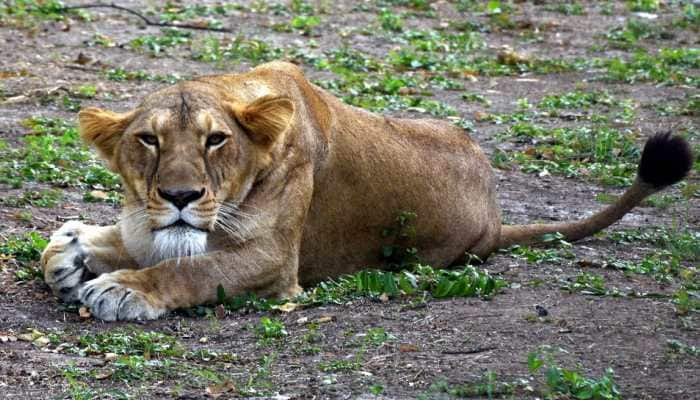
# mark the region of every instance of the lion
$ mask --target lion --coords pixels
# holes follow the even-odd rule
[[[122,177],[125,200],[119,223],[111,226],[91,226],[73,220],[54,233],[41,259],[46,283],[61,300],[85,304],[94,317],[106,320],[156,319],[168,311],[216,301],[219,285],[229,295],[251,293],[265,297],[288,298],[300,293],[302,286],[381,264],[382,229],[393,224],[398,211],[408,210],[419,216],[414,241],[424,263],[443,268],[462,264],[467,253],[483,258],[505,246],[538,242],[544,234],[558,232],[569,242],[584,238],[614,223],[646,197],[685,178],[693,160],[687,141],[667,134],[652,136],[645,145],[636,180],[618,201],[590,217],[578,221],[527,225],[502,225],[494,175],[486,155],[467,133],[446,121],[426,119],[399,119],[375,114],[347,105],[307,80],[299,67],[283,61],[260,65],[246,73],[208,76],[175,84],[148,95],[138,107],[122,114],[91,107],[79,112],[80,134],[85,143],[94,147],[109,169]]]

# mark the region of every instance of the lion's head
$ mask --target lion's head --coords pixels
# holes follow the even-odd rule
[[[270,163],[270,151],[287,129],[294,114],[294,106],[290,98],[268,94],[244,101],[213,83],[203,80],[180,83],[151,94],[135,109],[126,113],[116,113],[95,108],[83,109],[79,115],[81,136],[86,143],[96,148],[111,170],[121,175],[125,192],[126,202],[121,224],[123,236],[130,253],[142,264],[150,265],[163,259],[198,254],[206,252],[209,234],[217,229],[234,232],[237,208]]]

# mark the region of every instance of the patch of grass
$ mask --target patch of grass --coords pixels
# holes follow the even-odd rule
[[[489,100],[484,96],[480,94],[474,93],[465,93],[461,95],[462,100],[466,101],[467,102],[479,103],[484,105],[488,108],[491,104],[491,101]]]
[[[65,395],[71,399],[76,400],[93,400],[101,395],[100,391],[89,387],[86,383],[81,381],[80,378],[87,374],[85,370],[79,370],[73,363],[61,369],[61,373],[63,377],[67,382],[68,388]]]
[[[616,27],[609,31],[605,36],[610,46],[614,48],[625,49],[629,49],[638,48],[638,41],[646,39],[673,39],[673,33],[656,24],[637,19],[629,19],[624,27]]]
[[[398,32],[402,31],[404,24],[402,16],[394,11],[393,10],[384,8],[385,9],[381,9],[377,17],[378,23],[384,30]]]
[[[694,269],[687,269],[680,274],[682,279],[680,288],[673,293],[673,302],[675,306],[677,315],[684,316],[700,311],[700,274]]]
[[[386,332],[383,327],[374,327],[367,330],[366,334],[364,336],[364,342],[373,346],[380,346],[389,341],[397,339],[392,335]]]
[[[323,333],[319,331],[319,323],[309,323],[307,326],[307,331],[300,337],[299,342],[300,347],[297,347],[299,352],[302,354],[311,355],[320,353],[321,349],[319,345],[325,337]]]
[[[557,263],[561,263],[563,259],[573,259],[574,255],[571,249],[572,245],[564,240],[560,233],[544,235],[543,244],[550,246],[546,248],[536,248],[528,246],[516,245],[502,251],[508,252],[518,257],[526,260],[530,263],[539,264],[544,262]]]
[[[605,278],[601,275],[584,272],[569,280],[561,288],[571,293],[578,293],[597,296],[618,295],[617,289],[610,290],[606,287]]]
[[[669,354],[674,357],[681,355],[686,355],[695,357],[700,356],[700,350],[698,347],[689,345],[675,339],[671,339],[666,342]]]
[[[43,273],[36,263],[40,258],[42,252],[47,245],[49,241],[36,232],[31,232],[21,235],[14,235],[9,237],[0,243],[0,260],[7,259],[12,259],[16,261],[19,267],[15,272],[15,279],[19,281],[26,281],[36,279],[43,279]]]
[[[269,393],[273,387],[273,382],[271,381],[272,367],[277,358],[277,353],[273,352],[262,356],[259,360],[254,374],[251,374],[247,382],[238,389],[238,393],[243,396],[260,396]]]
[[[538,104],[538,108],[547,110],[566,109],[587,109],[593,106],[599,105],[610,106],[616,103],[615,99],[606,91],[585,91],[577,88],[577,90],[563,93],[545,96]]]
[[[640,241],[648,243],[668,252],[672,257],[681,261],[696,262],[700,260],[700,232],[688,229],[654,228],[638,229],[633,229],[610,232],[606,235],[612,240],[619,243],[626,244]]]
[[[431,296],[435,298],[464,297],[479,297],[483,299],[489,299],[498,293],[500,289],[508,285],[504,280],[492,276],[486,271],[470,266],[452,270],[438,269],[422,265],[414,265],[411,269],[396,272],[375,270],[364,270],[351,275],[342,276],[334,280],[326,281],[292,299],[281,301],[270,299],[259,298],[252,293],[228,297],[222,286],[218,287],[218,303],[223,305],[229,311],[249,310],[268,311],[288,303],[295,307],[329,304],[341,304],[359,297],[368,297],[377,298],[381,296],[391,297],[406,296]],[[211,311],[205,307],[199,307],[195,311],[203,315]]]
[[[554,4],[547,4],[542,8],[547,11],[556,12],[565,15],[585,15],[585,8],[579,2],[574,1],[572,2],[565,2]]]
[[[173,28],[168,28],[166,29],[162,29],[160,35],[146,35],[138,37],[130,41],[129,46],[136,50],[144,51],[153,56],[158,56],[164,53],[169,49],[177,47],[191,42],[193,36],[191,32],[184,30]]]
[[[106,71],[104,75],[106,79],[119,82],[126,81],[136,81],[140,82],[145,81],[152,81],[173,84],[179,81],[188,78],[175,74],[162,75],[158,74],[153,74],[140,70],[127,70],[121,67],[117,67]]]
[[[514,398],[515,393],[518,383],[500,382],[496,373],[492,371],[486,371],[481,378],[476,381],[450,385],[447,381],[442,380],[430,385],[426,392],[419,396],[418,399],[425,400],[435,398],[435,394],[442,393],[446,394],[452,397],[463,398],[480,398],[485,397],[489,399],[502,398]]]
[[[695,94],[693,95],[688,95],[683,103],[679,104],[670,102],[650,104],[650,106],[656,110],[661,116],[700,116],[700,95]]]
[[[696,32],[700,29],[700,8],[697,8],[693,3],[689,3],[684,5],[683,12],[683,16],[680,18],[674,21],[674,25],[685,29],[689,28]]]
[[[629,186],[635,177],[640,152],[636,145],[636,134],[627,130],[622,131],[606,127],[590,127],[558,128],[550,130],[532,124],[516,124],[505,133],[505,137],[512,137],[519,141],[529,143],[533,141],[538,143],[523,150],[518,150],[502,155],[501,163],[512,163],[520,165],[523,172],[542,174],[551,173],[590,180],[607,185]]]
[[[162,333],[151,331],[144,331],[139,329],[131,328],[122,329],[118,328],[111,330],[102,332],[86,334],[79,337],[77,341],[78,353],[82,355],[113,353],[118,355],[131,356],[138,356],[143,358],[143,360],[149,360],[153,358],[180,357],[184,354],[184,347],[173,337]]]
[[[283,322],[275,318],[270,318],[265,316],[261,318],[259,324],[255,329],[256,334],[260,340],[264,344],[269,344],[273,340],[281,339],[289,335]]]
[[[320,362],[318,365],[320,371],[325,372],[331,372],[354,371],[362,368],[364,361],[364,357],[369,348],[374,348],[382,346],[385,342],[396,339],[393,335],[389,334],[381,327],[374,327],[368,329],[365,334],[356,335],[359,340],[352,340],[352,346],[358,350],[353,354],[343,358]]]
[[[22,122],[32,131],[23,137],[24,146],[18,148],[0,147],[0,182],[19,188],[26,181],[33,181],[50,183],[61,186],[92,187],[102,189],[114,190],[120,188],[120,181],[118,176],[110,172],[98,162],[92,153],[82,145],[77,129],[73,123],[59,118],[34,117]]]
[[[31,190],[23,191],[20,196],[9,196],[0,198],[0,204],[9,207],[19,207],[30,206],[46,208],[52,208],[58,205],[64,196],[61,191],[50,189],[46,189],[39,191]]]
[[[660,0],[626,0],[626,5],[630,11],[643,12],[654,12],[659,10],[660,6]]]
[[[361,296],[378,296],[382,294],[393,297],[403,294],[408,295],[420,294],[426,292],[436,298],[459,297],[476,297],[489,298],[497,293],[499,289],[505,286],[505,282],[499,278],[494,278],[484,271],[470,266],[454,270],[434,269],[428,266],[417,265],[413,271],[392,272],[371,270],[362,271],[352,275],[341,277],[336,280],[321,283],[315,288],[301,295],[301,300],[312,303],[341,303],[351,298]]]
[[[587,377],[577,370],[569,369],[559,366],[554,359],[553,352],[548,347],[540,351],[530,353],[527,360],[529,372],[534,374],[542,371],[544,376],[539,379],[542,383],[542,392],[549,398],[567,398],[581,400],[621,400],[622,396],[614,381],[612,368],[606,369],[605,374],[599,378],[591,378]]]
[[[228,3],[213,5],[204,5],[200,4],[194,5],[181,5],[168,2],[160,11],[158,17],[161,22],[174,22],[195,20],[200,21],[205,18],[207,28],[219,29],[223,27],[222,22],[214,17],[224,17],[231,14],[234,10],[242,11],[246,9],[244,5],[233,3]]]
[[[642,50],[635,52],[630,60],[625,60],[618,58],[597,61],[599,65],[607,70],[604,79],[611,81],[619,81],[628,83],[643,82],[653,82],[671,84],[682,84],[700,87],[700,78],[688,72],[689,68],[700,68],[700,49],[690,48],[662,48],[655,54],[650,54]]]
[[[4,23],[21,26],[30,26],[39,21],[61,21],[69,17],[76,17],[88,21],[90,20],[90,14],[84,10],[65,10],[63,2],[56,0],[9,0],[0,4],[0,19]]]
[[[245,61],[249,61],[255,63],[259,63],[276,59],[281,58],[284,53],[282,49],[270,46],[267,42],[262,40],[245,38],[241,36],[233,38],[220,39],[213,36],[206,36],[197,40],[192,43],[192,58],[196,60],[211,62],[232,61],[236,62]]]
[[[308,36],[312,34],[313,30],[320,25],[321,21],[320,17],[313,15],[298,15],[293,17],[289,23],[289,26],[293,29],[300,31],[304,35]]]

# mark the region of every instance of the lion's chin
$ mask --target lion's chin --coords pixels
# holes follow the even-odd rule
[[[155,256],[160,259],[181,258],[205,253],[207,246],[207,232],[192,227],[182,226],[174,226],[162,229],[154,231],[153,250]]]

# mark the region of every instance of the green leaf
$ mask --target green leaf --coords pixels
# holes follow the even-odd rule
[[[226,296],[224,287],[220,284],[217,287],[217,299],[219,304],[224,304],[226,301]]]
[[[528,354],[528,368],[531,373],[537,372],[544,364],[544,360],[540,359],[538,353],[532,352]]]

